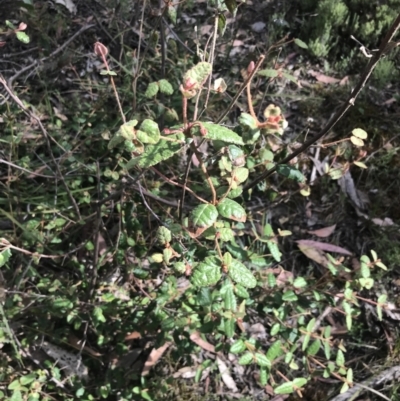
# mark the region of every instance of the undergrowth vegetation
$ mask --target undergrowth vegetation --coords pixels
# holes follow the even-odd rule
[[[83,43],[91,46],[85,58],[75,46],[55,63],[51,28],[40,37],[48,42],[31,66],[37,73],[33,84],[15,84],[19,75],[3,78],[0,154],[1,167],[0,230],[0,396],[12,400],[145,400],[228,399],[242,394],[243,399],[275,399],[277,395],[339,401],[362,393],[356,384],[369,376],[380,377],[395,367],[400,348],[393,322],[398,322],[395,269],[400,262],[398,226],[385,213],[398,222],[400,217],[392,202],[398,187],[398,147],[390,143],[395,125],[363,97],[356,98],[375,66],[377,86],[384,87],[394,76],[394,62],[388,59],[387,42],[370,58],[363,85],[353,81],[354,90],[339,88],[343,107],[330,97],[328,123],[319,120],[318,95],[326,96],[319,86],[302,88],[302,69],[289,64],[289,51],[321,58],[338,48],[331,34],[333,27],[344,29],[348,20],[354,21],[363,41],[372,28],[352,11],[356,2],[303,2],[306,13],[315,9],[325,17],[311,22],[297,37],[276,29],[283,34],[257,57],[223,77],[226,39],[235,40],[228,22],[245,14],[246,4],[227,0],[211,2],[164,3],[158,8],[136,1],[131,25],[141,27],[133,49],[124,38],[128,26],[110,16],[107,2],[96,15],[97,22],[108,34],[109,48],[90,31],[93,16],[87,17]],[[28,3],[20,15],[28,21],[0,21],[3,48],[30,43],[29,25],[40,28],[40,15],[57,15],[59,36],[68,29],[60,11]],[[290,128],[291,98],[304,101],[310,124]],[[190,21],[190,12],[209,33],[180,40],[179,20]],[[375,39],[386,34],[397,16],[384,14]],[[369,209],[351,175],[377,198]],[[384,392],[395,399],[396,383]],[[348,118],[340,120],[351,105],[354,109]],[[74,66],[84,57],[84,71]],[[128,13],[131,7],[123,1],[119,6]],[[379,193],[382,181],[392,184]],[[342,134],[330,133],[334,124]],[[52,77],[53,68],[63,72]],[[371,380],[363,386],[375,387]],[[196,46],[186,45],[191,38]]]

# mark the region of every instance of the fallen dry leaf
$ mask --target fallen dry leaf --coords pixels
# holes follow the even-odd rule
[[[149,374],[150,370],[157,362],[172,343],[167,341],[164,345],[157,349],[153,349],[147,359],[144,365],[141,375],[145,376]]]
[[[238,389],[234,380],[230,374],[229,370],[227,366],[224,361],[218,357],[217,358],[217,365],[224,383],[230,391],[234,392],[238,392]]]
[[[334,84],[340,82],[341,80],[336,78],[330,77],[321,73],[311,70],[309,70],[308,73],[312,76],[318,81],[327,84]]]
[[[349,197],[359,209],[364,210],[365,210],[366,206],[366,202],[360,196],[359,192],[356,188],[352,177],[350,171],[346,171],[346,172],[343,176],[339,178],[338,183],[340,187],[345,194],[349,196]]]
[[[282,268],[276,278],[276,281],[277,285],[279,288],[285,286],[288,282],[292,282],[294,276],[292,272],[287,271]]]
[[[309,240],[299,240],[295,242],[297,242],[299,246],[304,246],[306,247],[319,249],[323,251],[332,252],[350,256],[353,254],[351,252],[341,247],[334,245],[317,241]]]
[[[372,221],[375,224],[383,227],[388,226],[392,226],[394,224],[392,219],[385,217],[383,220],[379,218],[373,218]]]
[[[197,367],[191,366],[189,366],[187,367],[180,368],[177,372],[176,371],[173,375],[174,378],[178,378],[180,377],[186,379],[190,379],[196,376]]]
[[[61,367],[65,374],[69,376],[77,376],[80,378],[87,380],[88,376],[88,369],[84,363],[83,363],[80,355],[72,353],[64,349],[46,341],[40,342],[40,348],[50,357],[55,360],[57,364]]]
[[[334,225],[311,231],[306,231],[310,234],[316,235],[317,236],[323,238],[330,236],[334,231],[336,227],[336,224]]]
[[[306,245],[298,244],[298,246],[300,250],[305,256],[319,264],[325,267],[329,266],[328,265],[328,260],[325,254],[322,250]]]
[[[205,350],[210,352],[215,353],[215,349],[214,345],[211,344],[201,338],[200,334],[201,333],[195,332],[190,335],[191,342],[192,341],[198,345]]]
[[[196,227],[198,228],[193,228],[194,231],[191,231],[187,230],[187,231],[191,238],[195,239],[196,238],[200,236],[208,227]]]
[[[127,341],[141,338],[141,334],[138,332],[134,332],[130,334],[129,334],[125,337],[125,341]]]
[[[71,346],[78,350],[81,350],[82,340],[78,339],[79,338],[72,334],[69,334],[68,337],[68,341]],[[100,357],[103,355],[102,354],[95,351],[91,348],[89,346],[85,345],[83,348],[83,352],[84,351],[91,355],[95,357]]]

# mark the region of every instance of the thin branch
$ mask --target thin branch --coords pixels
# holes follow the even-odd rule
[[[39,117],[34,113],[27,108],[25,106],[16,94],[12,90],[7,84],[3,77],[0,76],[0,82],[11,97],[14,101],[27,116],[36,121],[45,138],[49,154],[56,168],[58,177],[62,182],[74,208],[79,220],[81,220],[80,210],[61,172],[60,167],[55,158],[51,148],[50,139],[51,138],[47,131],[44,127]]]
[[[162,19],[164,23],[164,25],[168,28],[170,32],[181,45],[190,53],[194,55],[195,53],[193,50],[188,47],[171,27],[168,23],[164,17]]]
[[[258,60],[254,68],[251,72],[247,78],[243,83],[227,108],[216,121],[216,124],[218,124],[227,116],[229,112],[235,104],[237,100],[240,96],[249,83],[257,72],[266,57],[263,55],[261,55]]]
[[[35,61],[29,65],[18,71],[15,75],[8,79],[8,84],[11,89],[13,81],[26,71],[29,71],[36,67],[45,61],[53,57],[64,50],[73,40],[80,35],[85,31],[95,26],[94,24],[90,24],[92,25],[88,25],[84,26],[59,47],[48,56]]]
[[[10,166],[25,172],[30,174],[31,175],[40,177],[44,178],[55,179],[57,178],[55,176],[45,175],[31,171],[15,164],[2,159],[0,159],[0,163],[2,163]],[[29,177],[27,178],[31,178],[33,177]],[[1,78],[0,81],[1,83]]]
[[[205,176],[210,188],[212,195],[212,204],[216,206],[216,192],[214,186],[205,166],[204,162],[202,159],[201,154],[194,143],[192,141],[191,145],[191,149],[195,154],[199,162],[201,168]]]
[[[297,149],[281,161],[279,164],[286,164],[297,156],[302,153],[315,143],[326,135],[344,116],[350,108],[350,107],[354,105],[356,99],[368,80],[379,61],[387,52],[387,46],[394,36],[400,27],[400,13],[385,37],[382,41],[378,51],[372,57],[366,67],[358,83],[342,106],[319,133],[304,143],[301,147]],[[248,190],[254,187],[261,181],[272,175],[276,170],[276,165],[273,168],[265,172],[250,183],[244,186],[244,190]]]
[[[185,189],[189,192],[201,202],[207,204],[209,204],[209,202],[202,198],[198,195],[192,190],[188,187],[185,187],[184,185],[174,181],[170,179],[163,174],[155,168],[153,167],[151,167],[152,170],[167,182],[175,186],[177,186],[183,188],[187,188]]]

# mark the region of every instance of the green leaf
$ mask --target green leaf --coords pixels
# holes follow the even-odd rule
[[[137,125],[138,121],[136,120],[131,120],[121,125],[121,127],[120,128],[113,137],[108,144],[108,149],[111,149],[115,147],[126,140],[131,141],[135,140],[136,136],[134,128]]]
[[[380,304],[386,303],[387,299],[387,294],[383,294],[379,296],[377,302]]]
[[[348,391],[349,387],[349,384],[345,382],[341,388],[340,390],[340,394],[342,394]]]
[[[109,394],[109,390],[108,386],[102,385],[101,387],[100,385],[99,391],[102,398],[107,398]]]
[[[268,286],[271,288],[274,288],[276,286],[277,282],[275,275],[273,273],[269,273],[267,277]]]
[[[228,151],[229,157],[232,162],[234,166],[239,166],[238,162],[237,161],[242,159],[244,156],[245,155],[243,150],[239,147],[235,145],[229,145],[228,147]]]
[[[355,137],[362,139],[367,139],[368,135],[367,132],[362,129],[358,128],[357,128],[353,130],[352,133]]]
[[[200,62],[185,73],[183,79],[183,86],[187,87],[191,90],[198,90],[205,81],[210,74],[212,70],[212,65],[207,62]]]
[[[262,240],[266,240],[268,248],[271,253],[271,254],[278,263],[279,261],[280,263],[282,254],[279,250],[276,238],[272,238],[270,237],[274,237],[274,231],[273,233],[272,227],[268,222],[264,227],[263,232],[263,236]]]
[[[234,14],[235,15],[238,7],[237,5],[237,1],[235,0],[224,0],[224,2],[226,6],[230,13]]]
[[[223,36],[225,32],[227,21],[226,23],[226,18],[225,14],[221,13],[219,13],[218,16],[218,30],[221,36]]]
[[[361,139],[355,136],[351,136],[350,139],[351,142],[356,146],[360,147],[364,146],[364,141]]]
[[[174,270],[178,273],[182,274],[186,272],[186,266],[184,262],[175,262],[173,265]]]
[[[14,391],[12,395],[9,399],[9,401],[23,401],[23,400],[22,396],[21,391],[17,390],[15,391]]]
[[[214,205],[210,204],[202,204],[193,209],[191,214],[191,218],[195,226],[200,227],[208,227],[212,225],[216,221],[218,217],[218,210]]]
[[[245,287],[239,284],[237,284],[234,289],[236,294],[237,295],[242,298],[247,299],[251,296],[249,294]]]
[[[228,252],[226,252],[223,256],[223,262],[226,268],[230,268],[229,267],[232,262],[232,255]]]
[[[301,40],[297,38],[295,40],[294,38],[294,43],[298,46],[305,49],[308,49],[308,47],[306,43]]]
[[[13,381],[7,386],[8,391],[9,390],[15,390],[20,388],[21,386],[21,384],[19,380],[17,379]]]
[[[296,84],[298,84],[298,82],[297,78],[285,72],[283,72],[282,75],[283,77]]]
[[[197,295],[197,302],[202,306],[207,306],[211,305],[213,301],[211,292],[210,288],[204,287],[206,288],[201,288]]]
[[[231,284],[226,290],[223,297],[224,302],[224,306],[226,310],[236,311],[237,307],[237,302],[236,298],[234,294],[233,287]]]
[[[250,114],[244,113],[242,113],[239,117],[239,123],[242,129],[242,138],[245,144],[253,144],[260,138],[261,132],[259,128],[258,127],[258,123],[255,118],[253,118]]]
[[[344,176],[344,169],[341,167],[336,167],[338,168],[333,168],[329,169],[328,173],[330,177],[334,180],[337,180]]]
[[[231,318],[232,319],[224,319],[224,330],[225,334],[228,338],[232,338],[234,336],[234,332],[235,324],[236,323],[235,319]]]
[[[18,40],[25,44],[29,43],[30,42],[30,38],[29,37],[25,32],[19,31],[15,33]]]
[[[349,368],[347,372],[346,379],[348,383],[353,383],[353,372],[352,368]]]
[[[233,354],[238,354],[242,352],[246,349],[246,346],[244,341],[240,339],[241,340],[238,340],[231,345],[230,350],[229,352]]]
[[[163,330],[167,331],[172,329],[176,327],[176,319],[171,317],[167,318],[164,318],[161,323],[161,326]]]
[[[219,281],[221,277],[221,263],[218,258],[214,257],[206,257],[204,262],[199,263],[192,274],[191,281],[195,286],[199,287],[203,287],[213,285]]]
[[[247,352],[247,353],[241,356],[238,362],[240,366],[241,365],[248,365],[253,362],[253,354],[249,352]]]
[[[282,296],[282,300],[290,302],[294,302],[298,300],[298,298],[296,294],[291,290],[287,290]]]
[[[310,340],[311,336],[311,334],[306,334],[308,335],[305,335],[303,340],[302,347],[302,351],[305,351],[306,350]]]
[[[253,288],[256,286],[257,282],[255,278],[245,265],[238,261],[239,260],[233,259],[229,267],[228,274],[236,283],[241,285],[246,288]]]
[[[11,250],[8,248],[4,250],[0,253],[0,267],[1,267],[6,264],[11,256]]]
[[[237,134],[231,130],[223,126],[209,122],[202,122],[201,125],[206,129],[206,133],[205,138],[212,140],[218,140],[227,143],[242,145],[244,144],[242,138]],[[192,130],[193,134],[203,136],[200,132],[200,128],[197,124]]]
[[[314,341],[313,341],[309,347],[307,349],[307,354],[313,356],[317,354],[319,350],[321,345],[321,341],[318,339]]]
[[[290,394],[294,391],[293,382],[286,382],[282,384],[274,389],[274,393],[277,394]]]
[[[293,383],[296,388],[300,388],[304,386],[307,382],[307,379],[303,378],[295,378],[293,381]]]
[[[265,386],[267,385],[268,377],[269,376],[268,373],[267,369],[263,367],[261,367],[260,370],[260,378],[259,378],[261,386]]]
[[[271,368],[272,365],[270,360],[263,354],[259,353],[256,353],[255,356],[255,361],[258,365],[262,367]]]
[[[259,155],[260,159],[264,162],[272,162],[274,158],[274,155],[269,149],[263,148],[261,150],[260,148]]]
[[[116,76],[117,74],[116,72],[109,70],[101,70],[100,73],[100,75],[107,76]]]
[[[328,341],[324,341],[323,346],[324,344],[324,351],[326,359],[329,360],[331,355],[331,347]]]
[[[171,5],[167,7],[168,16],[172,23],[175,24],[177,23],[177,11],[174,5]]]
[[[149,401],[153,401],[153,400],[149,394],[147,390],[141,390],[140,392],[140,396],[146,400]]]
[[[316,320],[317,319],[313,318],[308,322],[307,327],[307,332],[311,333],[312,332],[313,332]]]
[[[368,168],[367,165],[366,165],[362,162],[358,161],[354,161],[353,164],[361,168],[366,169]]]
[[[285,177],[296,181],[297,182],[301,183],[305,182],[306,179],[304,175],[297,169],[291,166],[282,164],[281,165],[277,165],[276,168],[277,173]]]
[[[157,144],[160,140],[160,131],[158,125],[158,124],[151,120],[147,119],[145,119],[142,123],[140,127],[140,131],[137,132],[137,138],[143,143],[153,144]]]
[[[264,69],[259,71],[258,74],[259,75],[266,77],[273,78],[278,76],[278,71],[274,69]]]
[[[280,323],[276,323],[272,325],[270,332],[271,336],[274,336],[279,333],[280,329]]]
[[[247,113],[241,113],[238,120],[239,124],[244,128],[251,129],[258,129],[258,126],[257,121],[254,117]]]
[[[387,269],[386,265],[381,262],[377,262],[376,265],[377,266],[386,271]]]
[[[219,234],[219,239],[224,242],[229,242],[233,240],[234,238],[234,233],[232,229],[230,228],[220,228],[217,230]]]
[[[302,277],[298,277],[294,280],[293,285],[296,288],[303,288],[307,286],[307,281]]]
[[[151,255],[151,260],[155,263],[162,263],[164,259],[162,253],[155,253]]]
[[[362,277],[365,278],[369,278],[370,276],[370,270],[369,266],[370,262],[369,258],[367,256],[363,255],[360,259],[360,272]]]
[[[247,217],[245,209],[236,202],[234,200],[227,198],[226,198],[222,200],[222,201],[218,203],[217,208],[220,215],[226,218],[236,221],[241,222],[245,222]]]
[[[280,340],[276,341],[269,347],[269,348],[266,354],[266,356],[268,359],[268,360],[272,361],[283,354],[282,344]]]
[[[142,168],[147,168],[155,165],[172,157],[176,153],[177,153],[183,148],[184,144],[184,134],[169,135],[168,138],[176,141],[165,140],[161,140],[156,144],[147,146],[143,154],[129,161],[125,167],[128,170],[132,168],[136,165]]]
[[[22,385],[26,385],[35,381],[37,377],[36,373],[32,373],[25,375],[20,378],[20,382]]]
[[[96,322],[100,322],[104,323],[106,322],[106,318],[104,317],[102,309],[99,307],[95,307],[93,313],[93,317]]]
[[[174,91],[172,86],[166,79],[162,79],[158,81],[158,83],[160,91],[161,92],[168,95],[172,95]],[[171,8],[170,6],[169,8]]]
[[[275,241],[271,240],[272,241],[267,241],[267,245],[271,254],[278,263],[279,261],[280,263],[282,254],[279,250],[278,245]]]
[[[12,22],[8,20],[5,21],[6,26],[13,30],[17,29],[16,28]]]
[[[55,309],[69,309],[73,308],[74,305],[73,304],[69,299],[61,298],[61,297],[53,300],[52,305]]]
[[[243,167],[238,167],[234,169],[233,174],[233,179],[235,184],[240,183],[238,184],[242,183],[247,180],[247,179],[249,175],[249,171],[247,168]]]
[[[171,123],[179,120],[179,118],[178,114],[175,109],[172,109],[168,108],[165,112],[165,117],[166,121]]]
[[[160,245],[165,245],[171,242],[172,238],[171,231],[167,228],[163,226],[159,226],[161,227],[158,227],[156,235],[157,240]]]
[[[293,357],[293,353],[292,352],[288,352],[285,354],[285,358],[284,360],[286,364],[288,364],[292,361]]]
[[[144,94],[145,97],[150,98],[155,97],[159,90],[159,86],[157,82],[151,82],[153,83],[149,83],[147,88]]]
[[[369,289],[373,288],[374,284],[374,280],[371,278],[361,278],[360,277],[359,282],[362,288]]]
[[[345,362],[345,358],[343,352],[339,349],[338,348],[336,360],[336,364],[340,367],[344,366]]]

